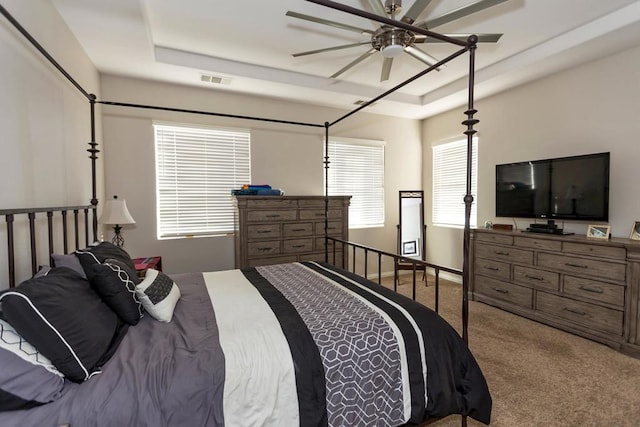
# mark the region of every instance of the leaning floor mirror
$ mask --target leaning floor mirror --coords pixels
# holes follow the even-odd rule
[[[405,257],[426,261],[425,251],[426,247],[426,227],[424,219],[424,192],[420,190],[418,191],[399,191],[399,223],[397,226],[397,253]],[[408,262],[397,262],[397,266],[398,270],[413,270],[413,264]],[[423,275],[422,279],[426,282],[426,268],[417,268],[423,271]]]

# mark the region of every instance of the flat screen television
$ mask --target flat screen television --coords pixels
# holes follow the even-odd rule
[[[568,220],[608,221],[609,193],[609,175],[610,153],[601,153],[496,165],[496,217],[542,218]]]

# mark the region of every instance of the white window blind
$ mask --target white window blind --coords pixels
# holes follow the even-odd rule
[[[157,228],[159,238],[221,234],[232,232],[234,228],[234,210],[231,190],[236,189],[250,182],[250,132],[243,130],[230,130],[154,124],[156,151]]]
[[[433,188],[432,221],[434,225],[449,226],[464,226],[465,216],[465,210],[464,197],[466,193],[467,159],[467,143],[466,139],[433,147]],[[476,204],[477,186],[477,163],[478,141],[474,137],[472,155],[472,184],[471,193],[474,197],[474,202],[471,209],[470,226],[474,228],[477,224]]]
[[[358,228],[383,226],[385,217],[384,212],[384,143],[377,141],[345,140],[329,140],[329,158],[330,164],[328,176],[329,195],[352,195],[349,209],[349,228]]]

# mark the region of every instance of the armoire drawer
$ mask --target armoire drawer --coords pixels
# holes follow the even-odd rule
[[[275,241],[271,241],[249,242],[247,245],[247,250],[249,258],[254,257],[258,257],[268,255],[276,255],[281,253],[281,243],[280,239]]]
[[[287,253],[310,252],[313,251],[313,238],[309,238],[305,239],[283,240],[283,252]]]
[[[247,212],[247,220],[251,222],[260,222],[279,221],[283,221],[296,220],[297,212],[294,210],[257,210]]]
[[[293,237],[308,236],[313,235],[313,223],[309,222],[307,223],[303,223],[297,222],[299,223],[287,223],[283,224],[283,235],[286,239],[286,237]]]
[[[247,228],[247,236],[248,240],[268,239],[281,238],[281,224],[257,224],[255,225],[249,225]]]

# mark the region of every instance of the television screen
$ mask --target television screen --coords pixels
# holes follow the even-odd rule
[[[608,221],[609,181],[609,153],[596,154],[496,165],[496,217],[511,217]]]

